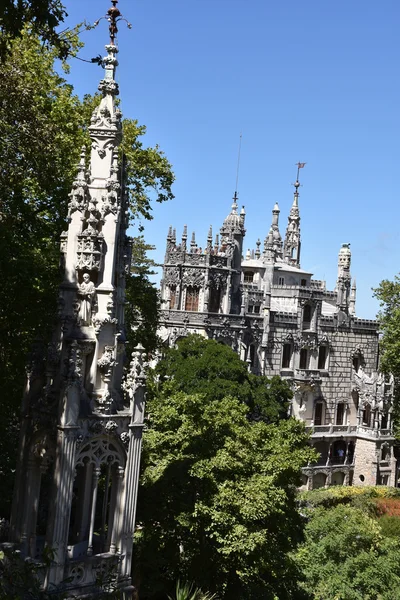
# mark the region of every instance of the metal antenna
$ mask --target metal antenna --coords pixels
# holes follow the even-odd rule
[[[240,133],[240,137],[238,154],[237,169],[236,178],[235,193],[235,197],[237,197],[238,186],[239,170],[240,165],[241,147],[242,137],[242,133]]]

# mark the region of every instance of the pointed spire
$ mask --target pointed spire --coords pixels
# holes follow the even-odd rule
[[[212,249],[212,244],[213,236],[212,231],[212,227],[210,224],[210,226],[207,238],[207,252],[210,253],[211,253]]]
[[[288,221],[284,243],[284,261],[300,268],[300,252],[301,248],[300,225],[300,216],[298,200],[299,196],[299,189],[300,185],[299,178],[299,170],[304,167],[306,163],[299,163],[297,165],[297,175],[295,183],[293,184],[294,188],[294,194],[293,203],[289,214]]]
[[[215,254],[217,254],[219,250],[219,234],[217,234],[215,235],[214,250]]]
[[[244,220],[245,216],[244,206],[239,216],[238,209],[238,195],[236,190],[233,197],[233,201],[230,214],[225,218],[224,222],[220,231],[222,236],[226,240],[231,239],[235,236],[238,235],[245,236]]]
[[[196,251],[197,247],[195,236],[195,232],[193,232],[192,235],[190,246],[190,250],[193,254]]]
[[[258,260],[260,258],[261,254],[260,248],[261,242],[259,238],[258,239],[256,243],[257,248],[255,252],[255,256]]]
[[[182,251],[186,251],[187,249],[187,225],[184,225],[181,244]]]

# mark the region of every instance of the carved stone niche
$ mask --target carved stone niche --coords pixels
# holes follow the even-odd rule
[[[90,235],[83,233],[78,236],[77,262],[76,267],[77,270],[100,271],[102,265],[104,240],[102,234],[94,235]]]

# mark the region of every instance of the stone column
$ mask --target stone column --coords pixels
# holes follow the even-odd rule
[[[143,424],[130,424],[131,438],[128,453],[128,459],[126,468],[124,508],[122,514],[121,549],[121,555],[124,557],[121,564],[121,569],[120,573],[122,578],[129,578],[131,573],[132,551],[134,529],[135,525],[136,507],[138,488],[140,464],[142,434]]]
[[[90,521],[89,536],[87,553],[88,557],[93,555],[93,542],[94,526],[96,510],[97,498],[98,483],[100,475],[100,468],[95,468],[93,472],[92,483],[92,495],[91,514]]]
[[[54,560],[47,574],[44,587],[47,589],[60,584],[64,578],[64,565],[66,560],[70,514],[72,499],[72,495],[75,472],[76,434],[78,427],[74,426],[66,426],[58,429],[57,452],[55,471],[55,493],[53,497],[53,514],[51,520],[51,526],[49,535],[47,538],[47,546],[54,551]]]

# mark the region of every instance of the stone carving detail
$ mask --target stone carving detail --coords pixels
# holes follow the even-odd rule
[[[105,346],[103,354],[97,363],[99,369],[102,373],[103,379],[106,383],[110,382],[112,374],[113,369],[116,363],[114,356],[114,346]]]
[[[128,450],[130,439],[130,434],[127,432],[122,432],[120,435],[120,439],[126,451],[127,450]]]
[[[194,268],[186,268],[183,272],[183,284],[186,286],[200,287],[203,285],[205,277],[205,273],[203,270]]]
[[[218,289],[222,289],[226,286],[227,278],[227,272],[225,271],[219,271],[212,269],[209,273],[209,283],[213,288]]]
[[[129,370],[125,380],[122,385],[124,390],[129,398],[132,400],[138,388],[145,386],[146,379],[145,370],[147,366],[147,358],[143,347],[139,344],[133,352]]]
[[[198,265],[205,264],[205,255],[201,254],[196,254],[190,253],[192,254],[185,254],[185,263],[187,263],[191,265]]]
[[[95,297],[95,287],[94,283],[90,279],[88,272],[83,275],[83,282],[79,285],[78,294],[81,300],[79,310],[78,316],[78,320],[81,325],[90,325],[92,320],[92,310]]]
[[[106,439],[99,437],[101,438],[94,438],[80,448],[76,462],[76,466],[83,465],[86,463],[93,464],[99,469],[102,463],[110,464],[116,464],[122,467],[125,467],[125,459],[119,447],[115,444],[113,440]]]
[[[82,364],[81,351],[76,340],[71,343],[68,356],[65,360],[65,368],[66,366],[65,378],[68,384],[72,384],[77,383],[81,384],[82,370]]]
[[[171,250],[169,254],[168,255],[168,263],[172,265],[178,264],[182,264],[183,262],[184,253],[180,251],[177,251]]]
[[[118,320],[109,316],[105,317],[96,316],[92,318],[92,322],[96,335],[98,335],[104,325],[111,324],[116,325],[118,322]]]
[[[77,261],[76,269],[94,271],[100,271],[102,264],[104,240],[102,234],[94,235],[89,234],[87,230],[78,236]]]
[[[166,267],[165,272],[164,280],[166,285],[178,285],[180,280],[180,273],[179,268],[175,267]]]

